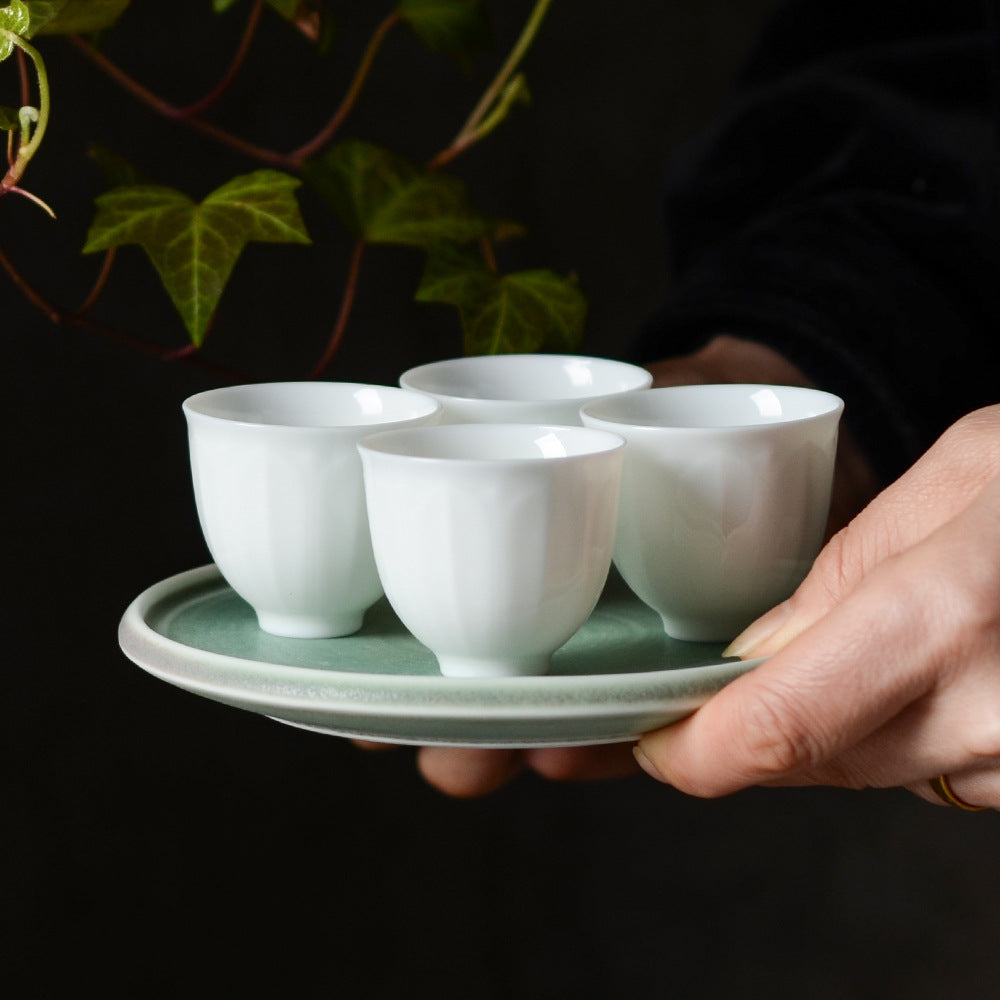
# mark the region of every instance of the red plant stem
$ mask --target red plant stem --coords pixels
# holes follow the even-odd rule
[[[247,380],[241,374],[206,360],[195,352],[193,346],[179,350],[163,348],[91,320],[84,314],[63,309],[51,302],[17,270],[0,245],[0,268],[6,271],[11,280],[28,301],[43,313],[53,325],[77,328],[99,335],[108,340],[142,352],[164,361],[182,360],[234,382]]]
[[[368,43],[347,92],[333,116],[313,138],[287,155],[252,144],[197,117],[200,112],[211,105],[232,83],[244,63],[258,23],[264,0],[257,0],[246,27],[239,47],[227,72],[214,90],[199,101],[185,107],[178,107],[164,100],[134,79],[79,36],[71,36],[70,41],[102,70],[135,97],[163,116],[181,122],[254,159],[287,170],[298,172],[304,160],[319,150],[331,140],[353,109],[367,80],[376,56],[390,30],[402,19],[394,11],[380,22]],[[365,244],[362,238],[356,242],[352,253],[338,317],[323,355],[309,377],[318,378],[333,359],[344,336],[353,305]],[[103,287],[113,259],[109,255],[94,287],[77,314],[79,320],[90,309]],[[192,356],[193,349],[185,348],[163,357],[184,358]],[[57,323],[67,321],[68,315],[57,312],[49,316]]]
[[[199,100],[178,110],[179,116],[187,118],[197,115],[211,106],[227,91],[237,77],[245,62],[259,23],[265,0],[256,0],[251,11],[238,47],[226,72],[216,86],[207,94]]]
[[[355,243],[350,262],[340,307],[335,325],[324,353],[308,378],[313,379],[320,377],[336,353],[345,332],[353,304],[358,283],[361,262],[366,244],[363,238]]]
[[[188,116],[183,108],[179,108],[159,97],[136,81],[79,36],[67,36],[73,44],[107,74],[135,97],[148,105],[165,117],[178,121],[260,162],[287,170],[298,170],[298,163],[287,155],[251,143],[199,118]]]
[[[163,359],[173,361],[186,359],[191,357],[196,353],[198,349],[192,342],[182,347],[170,350],[163,355]]]
[[[465,151],[473,142],[471,138],[466,141],[457,141],[447,148],[441,151],[432,158],[427,164],[428,169],[434,171],[441,169]]]
[[[482,237],[480,243],[481,253],[489,271],[494,275],[500,274],[493,243],[488,237]]]
[[[16,52],[20,82],[20,90],[21,106],[31,104],[31,95],[30,78],[28,70],[26,53],[21,49],[17,47]]]
[[[30,303],[45,314],[51,322],[58,324],[63,321],[63,311],[52,304],[36,289],[27,280],[16,268],[10,260],[0,245],[0,266],[6,271],[13,282],[18,289]]]
[[[370,39],[347,92],[333,116],[313,138],[288,154],[256,145],[198,117],[199,113],[215,102],[229,87],[244,63],[259,21],[263,0],[257,0],[246,27],[240,45],[228,70],[218,85],[202,99],[185,107],[179,107],[163,99],[137,81],[80,36],[69,36],[69,40],[104,72],[135,97],[166,118],[183,122],[190,127],[254,159],[289,171],[298,172],[303,161],[330,141],[353,109],[368,77],[376,55],[388,33],[401,19],[397,12],[390,13],[378,26]]]
[[[291,159],[299,163],[320,149],[332,139],[356,103],[369,74],[376,55],[389,31],[400,21],[400,15],[393,11],[378,26],[369,41],[350,85],[340,105],[330,120],[312,139],[288,154]]]
[[[91,310],[102,292],[109,278],[116,254],[116,248],[112,247],[104,256],[101,268],[93,286],[85,299],[76,311],[77,315],[84,316]]]

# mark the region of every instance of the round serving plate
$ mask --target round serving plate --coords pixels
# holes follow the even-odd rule
[[[262,632],[250,607],[229,588],[213,564],[175,575],[145,590],[128,606],[119,626],[119,642],[126,656],[149,673],[191,693],[293,725],[339,736],[394,743],[487,747],[567,746],[629,741],[688,715],[731,680],[762,662],[722,658],[722,644],[680,642],[664,635],[658,615],[639,601],[613,572],[596,609],[576,635],[553,656],[551,672],[543,676],[492,679],[443,677],[432,654],[405,629],[384,599],[367,612],[362,630],[351,636],[329,639],[287,639]]]

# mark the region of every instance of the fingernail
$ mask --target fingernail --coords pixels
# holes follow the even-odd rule
[[[633,753],[636,761],[643,771],[656,780],[664,783],[667,781],[642,749],[640,745],[636,744],[633,748]]]
[[[723,657],[733,657],[746,658],[752,654],[754,650],[775,634],[788,619],[791,614],[791,607],[787,601],[778,605],[756,620],[734,639],[723,652]]]

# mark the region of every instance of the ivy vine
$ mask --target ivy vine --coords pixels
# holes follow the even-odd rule
[[[490,45],[491,27],[484,0],[399,0],[377,22],[359,56],[345,92],[317,134],[288,151],[270,149],[228,131],[202,115],[239,80],[252,39],[271,16],[308,39],[319,59],[329,48],[337,27],[323,0],[205,0],[218,16],[239,5],[246,8],[244,30],[223,76],[211,91],[185,108],[170,104],[107,57],[100,41],[128,17],[130,0],[12,0],[0,9],[0,61],[16,59],[21,102],[0,105],[0,130],[7,133],[7,171],[0,183],[0,195],[27,198],[53,217],[57,211],[28,187],[31,161],[43,153],[47,125],[60,98],[50,93],[44,53],[47,36],[61,36],[155,114],[181,122],[246,157],[248,168],[198,201],[183,192],[144,177],[118,153],[95,148],[109,187],[98,197],[82,253],[105,255],[94,288],[78,309],[55,306],[17,267],[2,245],[6,233],[0,225],[0,266],[19,290],[55,322],[102,332],[88,314],[110,283],[115,254],[126,245],[140,248],[156,271],[183,330],[184,346],[160,352],[165,356],[196,358],[210,333],[231,275],[247,242],[312,244],[298,201],[302,184],[310,187],[354,242],[336,322],[309,376],[320,377],[328,371],[346,331],[367,248],[382,245],[406,246],[424,255],[423,276],[413,295],[417,301],[444,303],[457,309],[465,354],[573,350],[582,337],[587,305],[574,277],[543,268],[504,274],[498,265],[496,245],[524,234],[521,224],[477,213],[466,184],[446,170],[457,157],[492,133],[530,93],[520,64],[538,35],[552,0],[536,0],[514,45],[451,140],[425,162],[345,133],[345,125],[374,70],[386,36],[400,27],[408,27],[426,48],[471,69],[472,57]]]

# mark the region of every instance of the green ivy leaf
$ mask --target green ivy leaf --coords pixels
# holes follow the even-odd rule
[[[294,20],[300,8],[303,4],[303,0],[266,0],[267,4],[287,20]],[[240,0],[213,0],[213,10],[217,13],[223,13],[236,4]]]
[[[545,269],[530,270],[495,276],[474,254],[455,248],[440,247],[430,254],[416,297],[417,301],[446,303],[457,307],[461,316],[465,354],[529,353],[541,350],[576,350],[582,338],[588,303],[574,280]]]
[[[285,19],[291,21],[295,20],[301,8],[305,4],[300,0],[267,0],[267,3]]]
[[[155,183],[129,161],[118,153],[98,143],[92,143],[88,149],[88,154],[95,162],[100,169],[109,187],[118,187],[148,185]]]
[[[322,0],[266,0],[267,4],[310,41],[314,43],[321,54],[327,54],[335,33],[335,22]],[[239,0],[213,0],[213,10],[217,13],[223,13],[236,4]]]
[[[429,170],[412,161],[373,144],[358,140],[348,140],[335,145],[319,158],[308,161],[304,166],[304,176],[339,217],[352,234],[369,242],[427,247],[446,241],[465,243],[484,237],[505,238],[522,231],[515,224],[478,216],[471,210],[465,185],[456,178]]]
[[[310,243],[293,191],[301,183],[294,177],[272,170],[260,170],[230,180],[198,204],[182,193],[162,186],[146,185],[115,188],[97,198],[98,212],[89,230],[84,253],[95,252],[129,244],[140,244],[156,268],[195,345],[199,347],[236,261],[249,241]]]
[[[110,27],[115,24],[128,7],[131,0],[66,0],[66,2],[54,4],[41,4],[41,6],[59,6],[55,16],[36,29],[38,34],[52,35],[90,34]]]
[[[442,245],[436,247],[428,254],[422,278],[415,297],[417,301],[444,303],[457,306],[488,296],[495,277],[487,268],[481,256],[466,248],[450,245]]]
[[[400,0],[395,11],[410,27],[427,48],[434,52],[457,58],[466,70],[470,69],[471,57],[475,52],[489,47],[492,43],[492,30],[487,12],[481,0]]]
[[[13,0],[10,4],[4,7],[0,7],[0,29],[10,32],[18,36],[26,36],[30,23],[30,14],[27,5],[21,0]],[[14,43],[9,37],[0,37],[0,61],[7,59],[12,53],[15,47]]]
[[[0,106],[0,131],[15,131],[20,129],[20,122],[18,109],[5,106]]]
[[[322,0],[267,0],[268,4],[283,18],[308,40],[314,44],[321,55],[329,53],[336,31],[336,22]]]
[[[26,0],[26,4],[29,10],[30,18],[30,29],[27,37],[31,37],[42,29],[57,16],[69,0]]]

